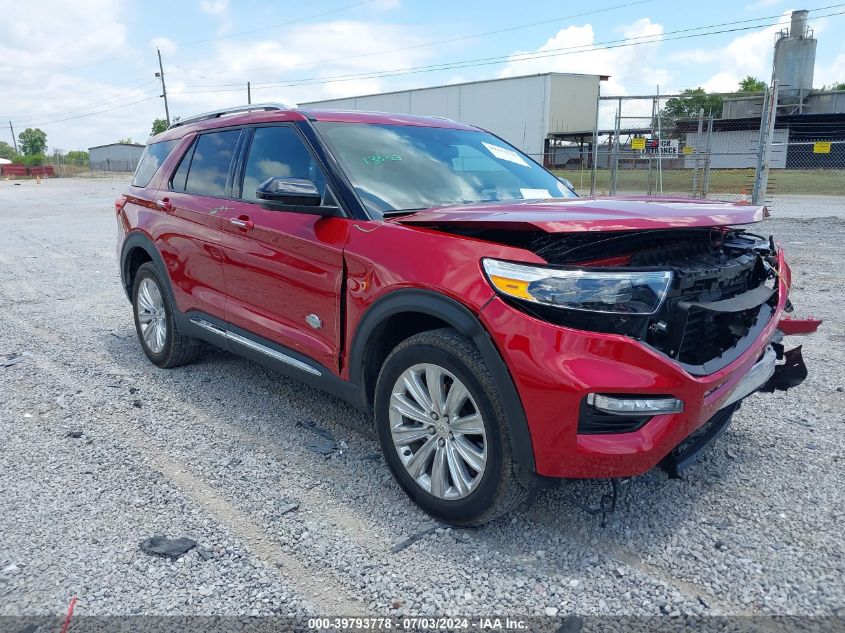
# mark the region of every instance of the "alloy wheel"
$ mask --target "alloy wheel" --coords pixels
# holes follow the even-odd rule
[[[166,311],[162,294],[158,285],[151,277],[142,278],[137,294],[136,311],[142,338],[149,349],[156,354],[161,353],[165,345],[167,333]]]
[[[408,473],[425,491],[440,499],[451,500],[463,498],[470,494],[480,483],[487,463],[487,438],[481,412],[464,384],[452,373],[435,364],[421,363],[410,367],[400,375],[391,392],[389,415],[391,436],[400,459]]]

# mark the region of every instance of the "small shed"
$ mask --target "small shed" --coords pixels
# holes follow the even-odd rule
[[[133,143],[113,143],[89,148],[90,170],[131,172],[135,170],[142,155],[145,145]]]

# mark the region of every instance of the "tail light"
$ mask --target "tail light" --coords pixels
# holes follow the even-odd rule
[[[125,196],[121,196],[116,199],[114,203],[115,209],[116,214],[119,214],[123,209],[127,202],[127,198]]]

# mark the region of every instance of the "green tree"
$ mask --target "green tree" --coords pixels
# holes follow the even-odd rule
[[[18,162],[19,157],[13,146],[3,141],[0,141],[0,158],[11,160],[14,162]]]
[[[45,153],[47,148],[47,134],[38,128],[28,128],[19,134],[18,140],[21,152],[26,156],[41,155]]]
[[[766,91],[766,83],[752,76],[749,75],[739,82],[739,90],[736,92],[743,93],[758,93]]]
[[[25,155],[22,159],[23,164],[27,166],[39,166],[44,165],[47,160],[46,156],[42,153],[37,153],[35,154],[29,154]]]
[[[117,142],[120,144],[133,144],[134,141],[133,141],[131,137],[128,137],[121,139]]]
[[[723,105],[723,96],[707,94],[702,87],[682,91],[681,96],[670,98],[661,112],[668,120],[683,118],[698,118],[699,110],[703,108],[706,116],[712,113],[715,118],[721,116]]]
[[[166,119],[160,118],[155,118],[152,125],[151,136],[154,136],[158,134],[167,130],[168,126]]]
[[[845,82],[835,82],[828,85],[822,86],[822,90],[829,91],[841,91],[845,90]]]
[[[64,158],[67,163],[69,164],[81,166],[86,164],[89,160],[89,156],[88,152],[79,150],[68,151]]]

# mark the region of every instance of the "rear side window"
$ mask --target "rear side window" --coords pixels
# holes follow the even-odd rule
[[[187,180],[187,177],[193,155],[197,143],[192,143],[188,150],[182,158],[178,167],[171,179],[171,190],[180,192],[184,192]]]
[[[132,185],[139,187],[146,187],[149,183],[154,175],[178,142],[177,140],[170,140],[148,145],[145,149],[133,178]]]
[[[224,131],[202,134],[196,142],[188,169],[185,187],[185,192],[201,195],[221,197],[226,197],[226,187],[230,166],[241,130],[228,130]]]

